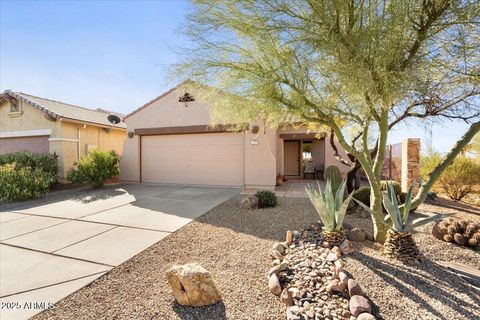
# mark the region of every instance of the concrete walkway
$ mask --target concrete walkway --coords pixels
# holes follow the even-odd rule
[[[152,185],[135,184],[103,189],[98,191],[80,191],[74,194],[48,203],[40,201],[26,207],[16,207],[0,212],[0,298],[2,308],[0,312],[0,319],[27,319],[86,285],[199,216],[238,193],[241,189],[188,186]]]

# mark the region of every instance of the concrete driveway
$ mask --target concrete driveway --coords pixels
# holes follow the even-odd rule
[[[27,319],[98,278],[113,268],[137,254],[204,213],[238,193],[241,189],[208,187],[134,184],[136,185],[122,185],[97,191],[80,191],[47,203],[40,201],[33,205],[18,207],[0,212],[0,280],[1,319]]]

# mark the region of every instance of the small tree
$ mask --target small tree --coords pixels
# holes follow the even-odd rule
[[[409,119],[460,119],[472,123],[470,128],[432,172],[428,174],[412,204],[413,209],[424,201],[432,184],[480,129],[478,98],[480,91],[480,2],[475,0],[456,1],[444,0],[406,1],[304,0],[197,0],[189,17],[186,32],[193,44],[179,70],[183,76],[212,84],[222,90],[211,90],[198,97],[211,103],[213,122],[232,123],[244,123],[261,118],[270,126],[278,126],[291,119],[317,129],[332,129],[338,142],[355,161],[363,168],[371,186],[371,205],[375,239],[383,243],[389,226],[383,219],[380,181],[389,129]],[[375,142],[374,153],[368,143],[372,138]]]
[[[70,169],[67,175],[67,180],[73,183],[85,183],[89,184],[95,188],[99,188],[103,186],[106,180],[119,176],[119,163],[120,157],[113,151],[91,150],[87,156],[81,157],[77,164],[75,163],[74,167]]]

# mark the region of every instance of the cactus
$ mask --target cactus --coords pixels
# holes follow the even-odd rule
[[[361,202],[367,206],[370,206],[370,187],[361,187],[353,193],[353,198]]]
[[[439,223],[435,226],[437,232],[432,232],[433,236],[443,241],[455,243],[461,246],[466,246],[475,247],[480,245],[480,225],[471,221],[463,219],[461,220],[455,220],[450,218]]]
[[[383,195],[383,204],[388,214],[385,218],[385,224],[390,226],[387,232],[386,239],[384,245],[384,253],[388,256],[396,258],[403,261],[414,260],[419,260],[419,252],[411,233],[410,232],[413,228],[421,226],[434,221],[439,221],[449,215],[436,215],[424,218],[420,218],[413,221],[408,221],[412,198],[413,198],[413,186],[410,187],[404,206],[399,206],[398,200],[393,185],[388,184],[387,193]],[[368,211],[373,214],[372,210],[357,200],[358,204]]]
[[[389,184],[393,186],[395,193],[397,196],[401,196],[402,192],[401,184],[399,182],[391,180],[382,180],[380,183],[381,192],[382,191],[388,191],[388,186]],[[406,198],[406,194],[405,192],[405,196]],[[403,200],[402,203],[404,202]]]
[[[444,236],[443,239],[443,240],[447,242],[451,242],[453,241],[453,237],[450,235],[448,234]]]
[[[318,185],[318,191],[312,187],[306,188],[307,195],[319,215],[323,225],[322,232],[325,241],[329,242],[332,245],[339,245],[345,240],[345,236],[343,226],[343,222],[347,209],[353,194],[352,192],[344,201],[343,199],[344,191],[345,193],[346,182],[342,180],[340,187],[335,191],[333,190],[331,181],[327,179],[327,185],[325,191],[322,191],[320,185]]]
[[[330,181],[333,192],[336,192],[342,183],[343,179],[340,170],[337,166],[333,165],[329,166],[325,169],[325,180]]]

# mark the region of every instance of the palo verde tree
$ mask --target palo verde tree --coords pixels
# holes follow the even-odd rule
[[[415,1],[393,0],[199,0],[194,2],[185,30],[192,43],[186,58],[178,67],[182,75],[221,89],[202,96],[211,104],[214,122],[242,123],[261,118],[269,125],[278,126],[289,119],[315,127],[333,131],[338,142],[363,168],[371,186],[371,206],[376,241],[383,242],[388,228],[383,221],[380,181],[389,130],[398,124],[413,119],[439,119],[462,120],[471,123],[470,128],[426,179],[412,203],[414,208],[423,202],[430,187],[440,174],[480,129],[478,98],[480,91],[479,43],[480,35],[480,2],[476,0],[455,1],[451,0],[421,0]],[[375,141],[373,153],[367,141]]]

